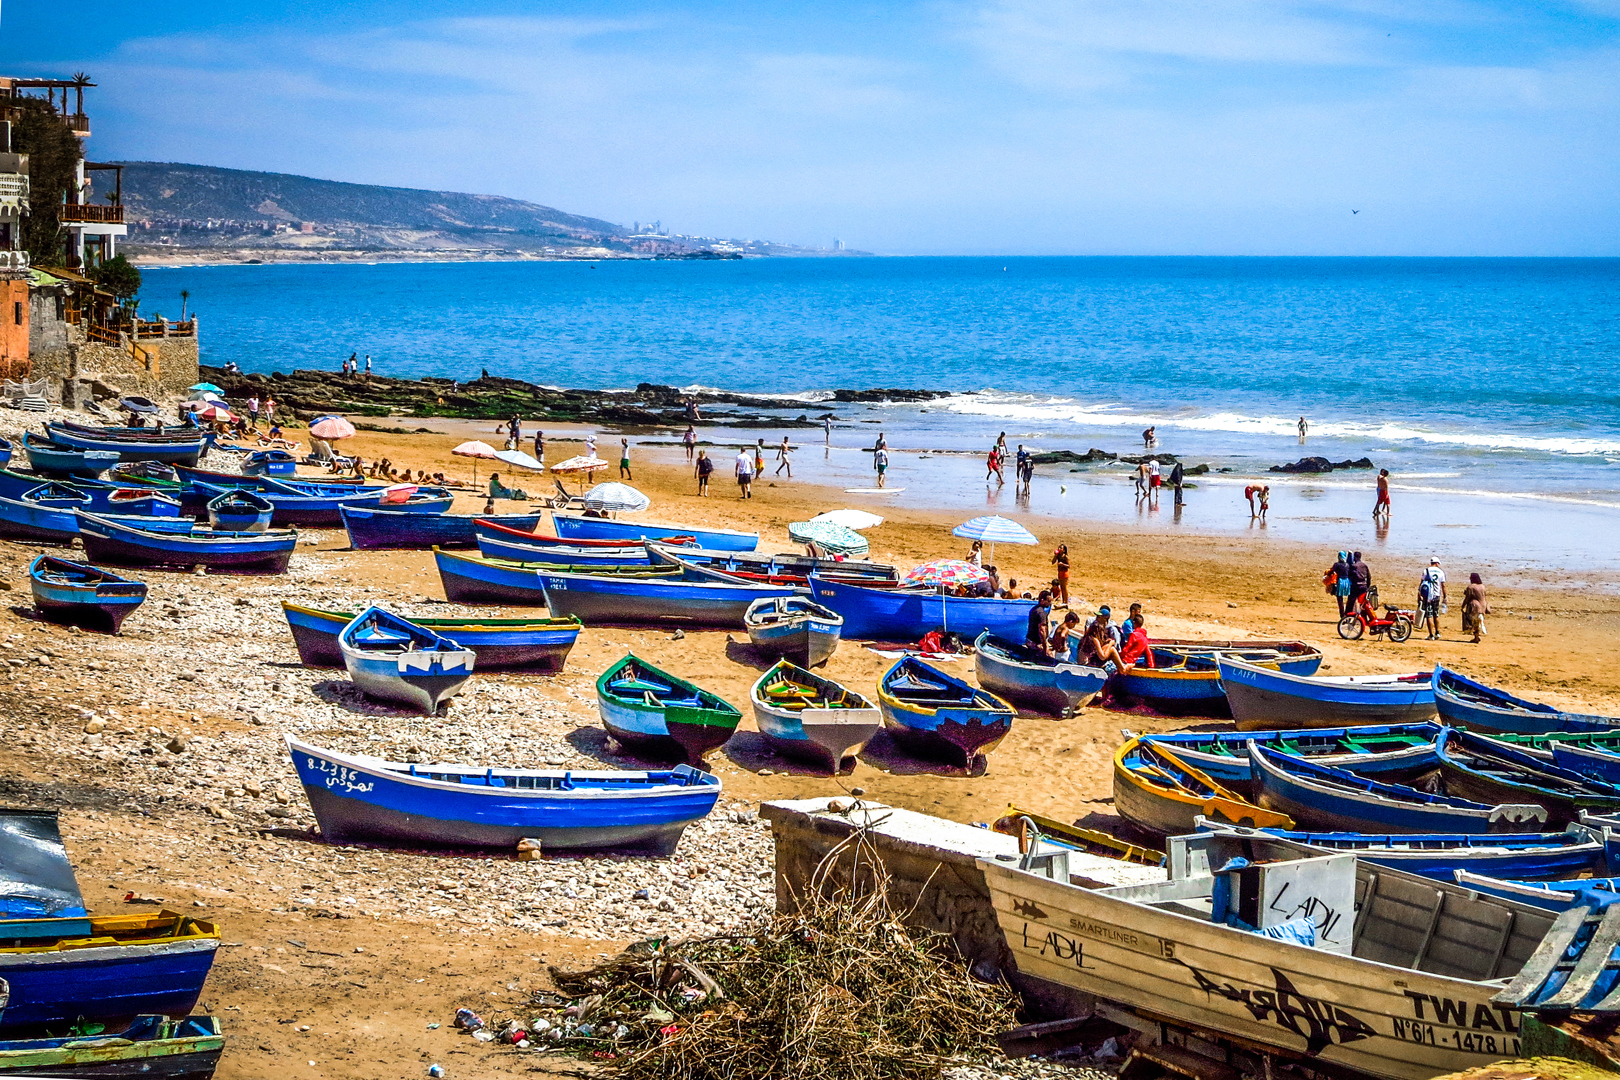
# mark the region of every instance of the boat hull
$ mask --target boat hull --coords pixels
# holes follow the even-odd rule
[[[599,549],[551,545],[510,539],[500,535],[481,531],[475,535],[475,546],[483,557],[514,561],[612,567],[648,567],[652,565],[644,547],[611,548]]]
[[[1022,642],[1035,601],[947,597],[932,591],[877,589],[840,582],[813,575],[809,578],[815,600],[844,616],[843,636],[849,639],[914,642],[931,630],[941,629],[954,632],[971,641],[984,633]]]
[[[1563,712],[1541,703],[1527,701],[1437,666],[1433,676],[1433,689],[1439,717],[1449,725],[1486,733],[1537,734],[1554,731],[1604,730],[1620,727],[1620,718]]]
[[[1440,726],[1430,723],[1420,724],[1308,729],[1309,734],[1298,730],[1227,732],[1190,732],[1142,736],[1142,742],[1166,747],[1180,760],[1234,791],[1251,794],[1253,781],[1246,743],[1252,740],[1267,746],[1275,745],[1289,753],[1325,765],[1348,768],[1361,775],[1378,778],[1411,776],[1433,768],[1438,762],[1433,743]],[[1379,749],[1385,743],[1392,748]]]
[[[64,477],[80,476],[90,478],[99,477],[120,462],[118,453],[98,451],[83,451],[36,443],[30,435],[24,435],[24,449],[32,471],[42,475]]]
[[[1421,681],[1351,683],[1295,677],[1281,671],[1240,664],[1217,657],[1219,682],[1225,693],[1231,714],[1239,730],[1332,727],[1423,722],[1437,716],[1430,673],[1424,673]]]
[[[324,838],[333,843],[375,842],[446,847],[513,848],[520,839],[539,839],[545,851],[637,847],[672,853],[685,826],[711,812],[722,790],[718,779],[703,773],[699,782],[665,791],[618,792],[599,790],[575,796],[564,790],[466,786],[464,791],[431,780],[434,766],[419,767],[419,777],[401,774],[349,756],[333,754],[289,740],[294,763]]]
[[[141,441],[98,438],[53,425],[49,429],[52,442],[83,451],[109,453],[115,456],[117,462],[157,461],[161,463],[194,466],[206,450],[207,438],[181,441]]]
[[[601,625],[651,626],[686,625],[744,629],[744,615],[751,603],[761,598],[797,595],[797,589],[656,578],[616,578],[586,574],[561,574],[542,571],[537,575],[544,588],[548,607],[555,616],[576,616],[588,626]]]
[[[1609,873],[1611,847],[1620,841],[1599,839],[1596,833],[1382,834],[1257,830],[1256,836],[1273,837],[1330,851],[1354,851],[1360,859],[1441,881],[1452,882],[1457,869],[1498,878],[1541,879],[1575,877],[1587,872]]]
[[[215,1016],[193,1016],[178,1022],[155,1016],[139,1016],[128,1028],[108,1030],[95,1037],[76,1036],[35,1038],[0,1041],[0,1077],[19,1076],[68,1077],[99,1080],[207,1080],[214,1075],[225,1041]]]
[[[731,551],[754,551],[758,545],[759,535],[725,530],[709,530],[648,525],[605,518],[591,518],[553,513],[553,526],[558,536],[565,539],[622,540],[634,543],[646,539],[654,540],[695,539],[696,546],[710,550]]]
[[[413,619],[418,625],[448,637],[475,653],[477,670],[522,670],[545,674],[561,672],[583,626],[579,622],[560,620],[497,620]],[[356,613],[331,613],[284,603],[283,608],[303,664],[313,667],[344,668],[344,663],[337,637]]]
[[[118,633],[124,620],[146,600],[147,588],[144,583],[108,575],[112,580],[75,582],[55,581],[44,573],[55,564],[92,572],[94,568],[53,559],[42,555],[30,566],[30,582],[35,607],[46,618],[55,622]]]
[[[279,527],[294,526],[342,528],[342,507],[377,508],[382,498],[381,490],[351,492],[338,494],[300,494],[292,492],[283,482],[260,478],[242,476],[240,486],[253,486],[273,504],[272,524]],[[408,504],[407,509],[428,513],[448,511],[452,498],[428,496]],[[206,501],[225,493],[232,488],[192,478],[188,484]]]
[[[599,712],[607,732],[625,746],[659,758],[678,760],[697,768],[704,768],[703,758],[729,740],[742,716],[736,709],[717,697],[629,655],[603,672],[596,682]],[[698,705],[671,705],[619,695],[609,688],[613,680],[632,664],[677,691],[695,694]]]
[[[1200,818],[1224,825],[1232,824],[1247,828],[1288,827],[1294,823],[1288,816],[1236,798],[1227,798],[1218,794],[1202,795],[1176,787],[1149,783],[1134,774],[1125,764],[1122,753],[1115,753],[1113,782],[1114,807],[1119,816],[1138,829],[1159,839],[1196,832]]]
[[[899,662],[879,683],[879,704],[886,729],[898,745],[919,757],[941,761],[957,767],[971,769],[981,762],[1011,730],[1016,711],[1008,704],[985,691],[975,691],[959,680],[921,664],[916,664],[930,676],[974,693],[981,706],[946,704],[930,707],[901,697],[889,690],[890,679],[908,662],[908,658]]]
[[[0,953],[0,975],[12,988],[0,1030],[68,1023],[80,1017],[99,1021],[148,1013],[183,1018],[195,1006],[219,945],[217,936],[28,953]]]
[[[158,534],[121,526],[104,518],[97,518],[80,513],[79,532],[87,557],[93,562],[136,567],[186,567],[203,566],[209,569],[278,574],[285,573],[296,544],[296,535],[251,537],[229,540]]]
[[[757,681],[750,695],[756,726],[768,742],[782,754],[837,774],[859,754],[867,742],[883,725],[881,710],[867,703],[865,707],[783,709],[764,700],[761,689],[779,668],[774,667]],[[814,682],[816,678],[799,664],[799,672],[789,672],[797,679]]]
[[[538,572],[534,569],[457,557],[453,554],[435,551],[435,560],[447,601],[462,603],[483,603],[545,607],[547,600]]]
[[[1191,647],[1190,654],[1155,642],[1152,647],[1156,667],[1138,666],[1116,677],[1116,694],[1170,715],[1193,715],[1223,718],[1231,715],[1214,657],[1216,650]],[[1278,670],[1301,676],[1314,675],[1323,659],[1319,651],[1312,650],[1299,655],[1283,657],[1276,661]],[[1232,651],[1246,651],[1238,644]]]
[[[815,667],[826,663],[835,652],[842,634],[843,618],[833,612],[802,598],[766,599],[754,602],[745,613],[745,623],[752,645],[765,655],[780,657],[805,668]]]
[[[541,515],[509,515],[484,519],[478,516],[391,510],[350,506],[342,506],[340,510],[341,519],[354,549],[425,549],[435,547],[450,549],[472,549],[478,546],[474,522],[481,520],[491,520],[515,528],[533,529],[541,521]]]
[[[1066,716],[1095,700],[1106,684],[1108,674],[1101,669],[1065,663],[1050,665],[1022,662],[1017,657],[984,647],[990,635],[981,635],[975,646],[975,678],[981,686],[1016,706],[1047,715]],[[1017,647],[1004,640],[1002,645]]]

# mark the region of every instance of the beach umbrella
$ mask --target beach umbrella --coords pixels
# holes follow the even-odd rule
[[[573,457],[549,466],[550,471],[557,475],[564,476],[584,473],[588,476],[598,469],[604,468],[608,466],[607,462],[592,455],[582,455]]]
[[[863,510],[846,508],[825,512],[809,519],[813,522],[828,522],[858,531],[879,525],[885,520],[881,517]]]
[[[863,536],[849,528],[831,521],[792,522],[788,527],[789,537],[800,543],[813,543],[823,549],[837,554],[852,555],[866,555],[869,551],[869,543]]]
[[[1016,522],[998,515],[985,515],[966,521],[952,530],[953,535],[965,538],[979,540],[990,545],[992,559],[996,542],[1031,545],[1039,543],[1035,536]]]
[[[988,580],[989,574],[983,568],[962,560],[952,559],[939,559],[922,564],[909,571],[902,580],[902,584],[944,586],[973,585]]]
[[[200,383],[191,385],[188,389],[194,391],[207,391],[216,394],[224,394],[223,389],[211,383],[201,382]]]
[[[476,459],[481,458],[495,459],[497,451],[493,447],[483,441],[471,440],[461,444],[451,450],[452,455],[466,456],[473,458],[473,485],[477,487],[476,467]]]
[[[383,488],[378,501],[382,505],[395,505],[407,503],[409,498],[419,490],[418,485],[412,484],[395,484]]]
[[[211,403],[193,410],[198,417],[207,420],[229,422],[233,422],[236,418],[227,408],[222,405]]]
[[[309,430],[311,436],[328,441],[333,441],[353,437],[356,433],[354,426],[344,418],[339,416],[326,416],[318,419],[311,424]]]
[[[159,412],[159,407],[145,397],[125,397],[120,399],[119,403],[122,408],[131,412],[141,414],[155,414]]]
[[[545,471],[545,465],[527,453],[516,450],[500,450],[493,453],[493,459],[515,466],[535,471]]]
[[[650,508],[650,499],[643,493],[631,486],[618,482],[606,482],[597,485],[584,495],[585,508],[601,511],[618,512],[638,512]]]
[[[207,401],[222,402],[223,398],[219,394],[209,391],[196,391],[186,400],[191,401]]]

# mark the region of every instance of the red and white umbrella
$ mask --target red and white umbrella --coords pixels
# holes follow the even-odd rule
[[[466,456],[474,459],[473,470],[473,485],[477,486],[476,460],[480,458],[495,459],[498,451],[487,443],[477,440],[470,440],[459,445],[451,450],[452,455]]]
[[[224,405],[210,404],[201,408],[194,410],[196,416],[205,420],[225,422],[234,422],[236,418]]]
[[[978,584],[988,579],[989,575],[987,571],[966,561],[953,559],[940,559],[921,564],[907,573],[903,579],[903,584],[945,585],[950,586]]]
[[[352,424],[342,417],[336,416],[327,416],[319,419],[312,424],[309,429],[310,434],[314,437],[329,441],[334,441],[355,436],[356,431]]]

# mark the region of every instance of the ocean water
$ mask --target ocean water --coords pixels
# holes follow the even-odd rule
[[[629,388],[642,381],[784,395],[784,417],[804,412],[835,388],[903,387],[949,390],[956,396],[922,406],[841,406],[831,448],[798,455],[801,476],[866,485],[873,429],[898,450],[892,482],[909,490],[885,500],[938,502],[1216,532],[1251,529],[1242,487],[1260,477],[1275,486],[1267,534],[1410,553],[1433,550],[1494,565],[1612,575],[1620,566],[1613,538],[1620,513],[1620,260],[1485,259],[907,258],[717,262],[426,264],[206,267],[148,270],[143,307],[175,315],[182,288],[203,318],[206,361],[265,371],[336,366],[351,351],[370,354],[381,375],[474,377],[482,370],[562,387]],[[1036,448],[1140,452],[1142,428],[1156,426],[1159,449],[1212,467],[1181,512],[1137,504],[1122,469],[1043,466],[1027,501],[984,477],[980,456],[999,433]],[[1396,513],[1390,530],[1372,529],[1370,473],[1281,478],[1265,470],[1308,453],[1337,460],[1367,456],[1393,473]],[[1311,425],[1304,447],[1295,433],[1300,415]]]

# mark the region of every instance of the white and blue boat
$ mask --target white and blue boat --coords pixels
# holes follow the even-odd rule
[[[729,741],[741,719],[741,712],[719,696],[659,668],[629,653],[604,671],[596,682],[599,712],[608,733],[633,751],[664,757],[673,757],[702,769],[705,755]]]
[[[520,840],[536,839],[545,851],[635,847],[673,854],[685,826],[710,814],[723,789],[719,777],[683,764],[667,770],[593,772],[408,764],[321,749],[288,736],[287,746],[325,841],[340,844],[375,842],[423,847],[514,848]]]
[[[1468,678],[1437,664],[1433,674],[1433,689],[1440,718],[1447,724],[1490,733],[1533,734],[1554,731],[1591,731],[1620,726],[1620,718],[1566,712],[1545,704],[1530,701]]]
[[[242,466],[242,471],[245,475],[288,478],[296,476],[296,457],[287,451],[279,449],[267,449],[250,452]]]
[[[882,713],[870,701],[840,684],[784,659],[767,670],[754,684],[750,694],[756,725],[767,741],[784,754],[810,762],[832,773],[842,771],[882,726]]]
[[[1577,878],[1572,880],[1529,880],[1512,878],[1490,870],[1478,870],[1470,865],[1455,866],[1444,879],[1485,895],[1512,900],[1553,912],[1563,912],[1583,902],[1583,895],[1594,891],[1620,893],[1620,878],[1610,876]]]
[[[14,498],[0,497],[0,535],[10,538],[68,545],[79,535],[75,510],[90,507],[91,497],[77,488],[58,482],[39,484],[36,476],[36,485]]]
[[[434,559],[447,600],[458,603],[487,603],[520,606],[547,606],[547,598],[540,572],[574,570],[574,566],[497,560],[442,550],[434,547]],[[640,567],[622,568],[600,567],[585,567],[586,573],[641,578],[678,578],[681,572],[676,568]]]
[[[45,476],[80,476],[94,478],[100,476],[119,462],[121,456],[116,452],[76,449],[36,436],[31,432],[25,432],[23,440],[25,453],[33,471]]]
[[[428,715],[436,713],[441,703],[458,693],[474,671],[475,653],[450,639],[381,608],[373,606],[355,616],[339,634],[338,646],[350,679],[368,696],[413,708]]]
[[[144,434],[136,434],[137,429],[122,429],[123,434],[90,431],[77,427],[56,423],[47,424],[47,431],[51,440],[58,445],[82,451],[112,453],[121,462],[155,461],[167,464],[195,465],[210,443],[210,436],[159,435],[149,431]]]
[[[1398,779],[1432,769],[1439,761],[1434,747],[1441,725],[1430,723],[1260,731],[1200,730],[1140,735],[1141,743],[1169,749],[1177,759],[1232,790],[1251,794],[1252,774],[1246,746],[1252,742],[1325,765],[1344,768],[1363,776]]]
[[[545,592],[547,605],[554,616],[576,616],[588,626],[603,625],[642,626],[691,625],[743,629],[745,615],[750,605],[760,599],[801,595],[797,587],[707,580],[688,580],[680,574],[661,576],[632,574],[612,576],[585,568],[575,573],[541,568],[537,573]]]
[[[758,576],[807,578],[812,572],[880,587],[898,584],[899,576],[896,566],[863,560],[826,558],[777,553],[721,551],[649,541],[644,545],[654,565],[677,565],[698,566],[729,574],[750,574]]]
[[[155,525],[132,525],[105,515],[96,515],[76,510],[78,529],[87,556],[92,562],[126,566],[181,567],[203,566],[209,569],[284,574],[297,543],[297,531],[250,533],[218,532],[183,522],[188,532],[158,531],[175,528],[175,519],[146,519]]]
[[[753,647],[769,656],[782,657],[802,667],[815,667],[826,663],[836,650],[842,633],[843,617],[803,596],[775,596],[755,600],[744,612],[744,624]]]
[[[477,549],[484,557],[536,563],[571,564],[578,566],[642,567],[653,565],[647,547],[639,542],[625,542],[623,546],[577,545],[561,542],[556,538],[537,535],[532,528],[510,525],[487,518],[476,519],[472,529]]]
[[[339,511],[353,549],[424,549],[436,547],[447,549],[470,549],[478,546],[478,527],[487,524],[533,531],[542,518],[539,514],[490,516],[453,514],[444,512],[363,507],[344,505]]]
[[[29,573],[34,606],[43,616],[52,621],[118,633],[125,618],[145,601],[148,589],[145,583],[82,563],[42,554],[30,564]]]
[[[1199,640],[1153,639],[1148,657],[1120,673],[1115,679],[1115,696],[1148,706],[1165,714],[1222,717],[1229,715],[1227,696],[1220,680],[1217,657],[1224,656],[1302,676],[1314,675],[1322,662],[1322,652],[1305,642],[1286,640]]]
[[[289,484],[264,478],[243,478],[258,481],[258,492],[274,505],[272,523],[279,526],[299,525],[336,528],[342,526],[341,507],[377,508],[385,496],[382,490],[349,490],[337,493],[316,493],[301,491]],[[452,496],[420,492],[409,497],[397,508],[422,512],[444,512],[450,508]],[[188,486],[206,501],[234,489],[237,485],[223,486],[199,479],[188,479]]]
[[[207,502],[208,521],[216,531],[261,533],[268,530],[275,507],[265,496],[242,488],[221,493]]]
[[[1422,722],[1436,717],[1432,672],[1338,676],[1303,675],[1245,661],[1234,655],[1217,654],[1214,659],[1231,714],[1239,730],[1288,728],[1339,727],[1355,724],[1396,724]]]
[[[1007,702],[908,655],[895,663],[880,679],[878,697],[886,728],[897,743],[920,756],[941,759],[957,767],[975,768],[1010,731],[1016,712]]]
[[[412,618],[414,624],[451,639],[475,653],[477,670],[521,670],[549,674],[560,672],[584,625],[579,620],[538,617],[522,619],[452,618]],[[332,612],[300,606],[284,601],[282,606],[302,661],[306,666],[343,668],[344,663],[338,640],[343,628],[356,617],[354,612]]]
[[[969,641],[985,633],[1022,642],[1036,601],[943,595],[936,589],[893,589],[873,588],[812,574],[809,579],[815,601],[843,615],[845,639],[914,642],[933,629],[954,632]]]
[[[985,632],[975,640],[975,677],[981,686],[1014,705],[1044,714],[1066,717],[1095,700],[1106,684],[1108,673],[1101,669],[1054,658],[1043,652]]]
[[[746,533],[730,530],[659,526],[600,517],[568,515],[553,513],[553,526],[558,536],[565,539],[621,540],[635,543],[645,540],[692,540],[698,547],[714,550],[751,552],[757,549],[759,538],[758,533]]]
[[[1609,784],[1620,784],[1620,755],[1600,746],[1558,741],[1552,741],[1549,746],[1553,762],[1560,769]]]
[[[1550,818],[1546,807],[1527,801],[1491,805],[1366,778],[1344,769],[1323,765],[1250,742],[1248,748],[1255,802],[1261,807],[1290,817],[1301,826],[1324,830],[1375,833],[1485,833],[1538,831]]]

